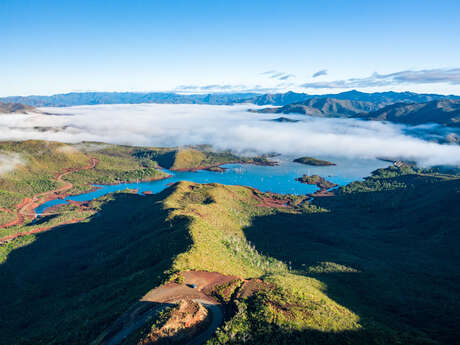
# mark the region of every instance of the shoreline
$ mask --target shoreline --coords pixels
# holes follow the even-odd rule
[[[116,183],[92,185],[92,188],[86,191],[79,193],[69,193],[62,195],[57,198],[46,200],[38,205],[38,206],[34,208],[36,218],[38,215],[35,210],[40,206],[44,204],[49,201],[56,200],[63,200],[70,204],[82,203],[86,203],[90,201],[84,201],[64,200],[68,197],[77,196],[93,192],[103,188],[102,186],[114,186],[122,184],[140,183],[158,181],[170,178],[174,175],[167,175],[167,176],[155,178],[151,178],[137,181],[139,182],[121,181]],[[42,215],[51,208],[57,207],[61,205],[53,205],[55,206],[50,206],[42,211]]]
[[[127,184],[142,183],[149,182],[158,181],[166,179],[173,177],[173,175],[168,174],[167,176],[157,177],[144,179],[133,181],[121,181],[113,183],[105,183],[91,184],[97,189],[95,190],[103,188],[98,186],[113,186],[121,184]],[[85,193],[87,192],[82,192],[84,193],[73,194],[76,195],[80,195]]]
[[[85,201],[65,200],[66,197],[76,196],[95,191],[103,187],[93,186],[90,190],[80,193],[66,193],[57,197],[48,197],[38,202],[31,203],[34,198],[26,198],[19,204],[16,206],[27,207],[33,207],[34,216],[32,220],[37,218],[37,216],[46,216],[50,215],[49,211],[55,209],[64,204],[50,206],[44,209],[40,215],[36,214],[36,209],[47,202],[54,200],[62,200],[66,201],[66,204],[70,204],[78,206],[81,208],[86,206],[91,201]],[[75,218],[53,226],[41,227],[25,232],[21,232],[13,234],[0,238],[0,245],[8,241],[19,237],[51,230],[60,226],[79,222],[87,218]],[[18,225],[22,225],[28,216],[31,217],[31,214],[18,214],[19,217],[12,221],[2,225],[0,225],[0,229],[4,229]],[[172,175],[168,175],[168,176],[156,178],[146,179],[138,182],[148,182],[166,179],[172,177]],[[99,184],[102,185],[116,185],[124,183],[133,183],[126,180],[126,182],[122,182],[110,184]],[[154,194],[147,191],[143,195]]]
[[[222,165],[233,164],[249,165],[264,166],[277,166],[280,164],[279,163],[275,161],[259,162],[253,162],[233,161],[229,161],[231,162],[227,162],[219,164],[206,166],[201,166],[193,168],[168,169],[172,171],[183,172],[196,172],[200,170],[203,170],[215,172],[223,172],[227,170],[229,168],[222,167]]]
[[[308,175],[302,175],[304,176],[294,179],[297,181],[304,184],[312,185],[316,185],[319,189],[313,193],[306,194],[308,196],[313,198],[318,197],[325,197],[336,196],[334,191],[339,185],[330,181],[326,180],[326,179],[318,175],[306,176]]]
[[[54,180],[57,182],[64,182],[63,186],[53,190],[42,193],[40,193],[28,198],[24,198],[21,202],[15,206],[16,212],[16,219],[10,222],[0,225],[0,229],[8,228],[13,226],[22,225],[27,218],[35,219],[36,215],[36,208],[49,201],[59,199],[66,194],[65,192],[73,188],[73,184],[62,179],[64,176],[77,171],[93,169],[100,161],[94,157],[89,157],[89,164],[80,168],[67,168],[56,174]]]

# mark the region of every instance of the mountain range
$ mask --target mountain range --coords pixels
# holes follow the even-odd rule
[[[460,96],[452,95],[426,94],[420,94],[409,92],[388,92],[366,93],[353,90],[336,94],[326,95],[310,95],[303,93],[288,92],[284,93],[257,95],[253,93],[183,94],[158,92],[154,93],[114,92],[90,92],[59,94],[50,96],[15,96],[0,98],[0,113],[18,113],[39,112],[35,107],[52,107],[104,104],[132,104],[149,103],[172,104],[199,104],[222,105],[250,103],[258,105],[273,105],[279,107],[269,107],[261,109],[250,109],[251,112],[288,114],[294,113],[320,117],[349,117],[370,120],[388,121],[412,125],[417,125],[427,123],[434,123],[454,127],[460,127]]]
[[[410,92],[395,92],[391,91],[387,92],[383,92],[367,93],[354,90],[349,91],[336,94],[314,95],[310,95],[305,93],[297,93],[290,91],[285,93],[265,94],[246,99],[242,102],[257,104],[255,105],[269,105],[282,106],[297,103],[301,103],[313,98],[333,98],[337,100],[345,100],[376,103],[382,106],[399,102],[412,103],[419,103],[442,99],[460,99],[460,96],[454,95],[426,94],[421,94]]]
[[[376,103],[380,106],[401,102],[412,103],[418,103],[444,99],[460,99],[460,96],[452,95],[426,94],[419,94],[411,92],[388,92],[366,93],[354,90],[336,94],[314,95],[292,92],[268,94],[246,93],[223,93],[201,94],[180,94],[172,92],[150,92],[146,93],[138,92],[76,92],[46,96],[13,96],[0,98],[0,102],[17,103],[39,107],[58,107],[82,105],[109,104],[132,104],[149,103],[172,104],[203,104],[218,105],[246,103],[252,103],[258,105],[269,105],[282,106],[295,103],[300,103],[313,98],[333,98],[339,100],[345,100]]]
[[[286,105],[278,108],[273,107],[256,110],[248,110],[252,112],[265,113],[278,113],[287,114],[292,113],[303,114],[318,117],[348,117],[365,112],[372,112],[380,108],[378,104],[370,102],[350,100],[344,100],[327,97],[329,98],[312,98],[302,102]]]
[[[13,96],[0,98],[0,102],[11,102],[40,107],[59,107],[85,105],[108,104],[136,104],[147,103],[170,104],[203,104],[218,105],[231,104],[245,100],[257,95],[253,93],[235,93],[203,94],[190,94],[186,95],[182,94],[163,92],[153,92],[149,93],[133,92],[72,92],[74,93],[59,94],[48,96]]]
[[[314,98],[301,102],[294,103],[279,107],[269,107],[261,109],[249,109],[250,112],[263,113],[290,114],[299,114],[317,117],[341,117],[356,118],[366,120],[387,121],[409,125],[419,125],[429,123],[434,123],[451,127],[460,127],[460,99],[440,99],[417,103],[413,102],[409,103],[403,102],[399,102],[388,105],[382,103],[350,100],[344,100],[326,97],[328,98]]]
[[[438,100],[422,103],[415,103],[411,104],[401,103],[396,103],[374,111],[357,115],[356,117],[363,119],[371,120],[388,121],[396,123],[400,123],[410,125],[419,125],[427,123],[435,123],[452,127],[460,127],[460,100],[448,100]]]

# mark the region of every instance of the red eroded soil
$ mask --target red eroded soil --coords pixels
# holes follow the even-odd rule
[[[243,283],[239,291],[237,297],[239,298],[243,298],[243,299],[253,295],[255,292],[268,289],[273,286],[270,284],[266,283],[259,279],[255,278],[254,278],[243,282]]]
[[[64,222],[57,225],[45,227],[36,228],[36,229],[26,232],[17,233],[7,236],[0,238],[0,243],[6,242],[16,238],[32,234],[44,232],[63,225],[77,223],[85,219],[86,218],[76,218]]]
[[[259,279],[255,279],[245,280],[236,276],[224,275],[216,272],[198,271],[184,271],[178,274],[184,279],[182,284],[170,282],[156,288],[150,291],[140,300],[133,305],[122,315],[91,344],[105,345],[108,344],[119,344],[140,325],[144,324],[150,320],[149,318],[155,311],[178,302],[191,301],[206,305],[207,309],[212,311],[212,322],[208,327],[211,331],[207,334],[192,334],[195,339],[191,343],[205,343],[212,335],[217,327],[221,325],[224,320],[225,310],[227,306],[218,301],[212,294],[215,288],[226,284],[236,280],[244,281],[237,296],[245,298],[262,289],[269,288],[270,285],[263,282]]]
[[[326,189],[322,189],[310,194],[308,194],[309,196],[314,197],[326,197],[335,196],[335,193],[332,189],[331,191]]]
[[[269,197],[259,197],[260,203],[256,205],[260,207],[279,208],[288,207],[287,200],[283,200],[273,199]]]
[[[62,179],[65,176],[71,173],[83,170],[93,169],[98,163],[98,159],[93,157],[89,159],[89,164],[80,168],[65,168],[62,172],[58,173],[54,179],[57,182],[63,182],[64,185],[54,190],[38,194],[30,198],[26,198],[16,206],[16,219],[7,223],[0,225],[0,229],[8,228],[9,227],[24,224],[25,219],[34,219],[36,215],[35,213],[35,209],[42,204],[48,201],[66,197],[66,192],[73,188],[73,184]],[[0,238],[0,242],[11,239],[11,236],[17,237],[25,234],[29,234],[30,232],[12,235]],[[47,228],[38,228],[42,231],[50,230]],[[36,229],[31,233],[41,232]]]
[[[182,299],[201,299],[213,304],[217,304],[217,302],[210,294],[213,288],[219,285],[224,284],[239,278],[235,276],[224,275],[216,272],[198,271],[186,271],[181,273],[184,283],[182,284],[171,282],[152,290],[143,297],[141,301],[146,301],[160,303],[165,303]],[[190,287],[194,284],[195,288]]]
[[[269,193],[265,193],[262,197],[260,194],[262,194],[260,191],[254,188],[249,188],[253,191],[253,196],[260,202],[256,205],[260,207],[277,208],[284,208],[289,207],[289,200],[274,198],[276,197],[271,197]]]

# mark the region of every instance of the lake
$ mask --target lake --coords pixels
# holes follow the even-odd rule
[[[162,191],[171,183],[182,181],[189,181],[199,183],[218,183],[230,185],[240,185],[253,187],[265,192],[271,192],[283,194],[295,194],[300,195],[312,193],[318,190],[317,186],[302,184],[294,179],[305,174],[310,175],[317,174],[341,186],[357,180],[361,180],[376,169],[387,167],[389,163],[374,159],[355,159],[331,157],[317,157],[335,162],[337,166],[329,166],[315,167],[292,162],[295,157],[281,156],[275,159],[279,162],[279,166],[266,166],[233,164],[221,165],[228,170],[221,172],[214,172],[203,170],[195,172],[180,172],[165,170],[164,171],[174,176],[167,179],[156,181],[133,183],[123,183],[115,185],[95,185],[98,189],[90,192],[68,197],[64,199],[51,200],[36,208],[36,212],[39,216],[46,208],[67,203],[67,200],[80,201],[89,201],[107,194],[128,189],[137,189],[139,193],[148,192],[157,193]]]

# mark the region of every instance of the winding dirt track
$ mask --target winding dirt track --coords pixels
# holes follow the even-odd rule
[[[197,299],[195,298],[190,300],[201,304],[208,309],[212,316],[211,318],[211,322],[207,327],[184,345],[200,345],[205,343],[212,336],[219,326],[223,323],[224,315],[220,306],[211,302],[210,304],[208,300]],[[159,312],[171,305],[179,302],[180,300],[172,301],[169,304],[164,304],[146,312],[140,317],[130,322],[130,324],[124,327],[117,333],[113,335],[103,343],[106,345],[117,345],[122,344],[123,340],[127,338],[132,333],[140,328],[151,319]]]
[[[202,331],[187,342],[186,345],[199,345],[204,343],[211,338],[217,329],[224,322],[224,313],[221,305],[216,299],[211,296],[212,289],[216,286],[230,282],[238,277],[234,276],[228,276],[216,272],[198,271],[186,271],[181,273],[184,279],[184,284],[179,284],[172,282],[167,283],[150,291],[130,308],[95,340],[89,345],[118,345],[123,343],[124,339],[150,321],[155,314],[165,308],[185,299],[201,303],[209,310],[212,316],[210,324]],[[195,288],[191,288],[192,284]]]
[[[32,198],[25,198],[21,203],[16,206],[16,219],[7,223],[0,225],[0,229],[9,228],[9,227],[23,225],[26,218],[34,219],[36,215],[35,209],[45,202],[56,199],[65,197],[65,192],[73,188],[73,184],[62,179],[67,175],[79,171],[93,169],[99,162],[97,158],[91,157],[89,160],[89,164],[80,168],[65,168],[62,172],[58,173],[54,179],[55,181],[64,183],[64,185],[54,190],[34,195]],[[41,227],[28,232],[19,233],[0,238],[0,243],[6,241],[22,236],[49,230],[53,227]],[[72,223],[76,223],[84,218],[78,218],[67,221],[56,226]],[[4,211],[7,209],[0,209]],[[13,212],[10,209],[9,212]]]

